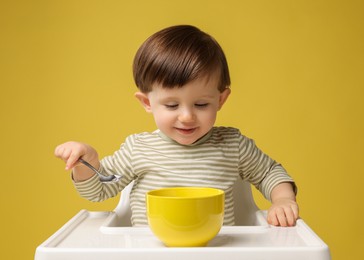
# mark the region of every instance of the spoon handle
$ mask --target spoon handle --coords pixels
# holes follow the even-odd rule
[[[79,158],[78,161],[82,163],[98,174],[101,175],[102,175],[98,170],[89,163],[81,158]]]
[[[119,181],[122,177],[119,175],[113,175],[105,176],[102,174],[94,167],[89,163],[81,158],[79,158],[78,161],[82,163],[86,166],[88,167],[96,173],[99,177],[101,181],[101,182],[106,183],[114,183]]]

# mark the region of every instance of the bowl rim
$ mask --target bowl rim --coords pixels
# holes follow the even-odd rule
[[[177,186],[175,187],[166,187],[158,189],[151,190],[146,193],[146,196],[149,197],[159,198],[168,199],[177,199],[175,200],[184,199],[198,199],[209,198],[223,195],[226,193],[221,189],[210,187],[190,186]],[[208,195],[200,196],[163,196],[155,194],[153,193],[156,193],[167,190],[212,190],[216,192],[216,193]]]

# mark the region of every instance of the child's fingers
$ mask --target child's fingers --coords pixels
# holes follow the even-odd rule
[[[77,163],[78,159],[83,155],[81,147],[77,143],[73,142],[67,142],[56,147],[55,152],[55,156],[63,160],[66,164],[66,165],[65,169],[68,170],[72,169]]]
[[[62,154],[63,154],[64,148],[62,145],[60,145],[56,147],[54,153],[55,156],[61,158]]]
[[[279,207],[279,208],[276,209],[276,213],[278,221],[280,226],[285,227],[288,225],[287,220],[286,214],[284,209]]]
[[[297,220],[299,217],[299,208],[297,204],[292,206],[291,207],[291,208],[293,212],[295,220]]]
[[[274,214],[271,212],[269,212],[268,215],[267,220],[270,225],[277,226],[279,225],[279,222],[276,216],[276,214]]]
[[[66,170],[69,170],[73,168],[77,165],[78,161],[78,160],[81,156],[81,154],[80,153],[72,152],[69,157],[66,163]]]
[[[296,219],[293,209],[291,207],[287,207],[289,208],[285,209],[285,213],[287,221],[288,226],[294,226],[295,224]]]
[[[293,208],[291,207],[276,207],[268,213],[267,220],[269,224],[276,226],[280,226],[285,227],[290,226],[294,226],[296,222],[296,216]]]
[[[55,156],[65,161],[65,163],[68,159],[70,155],[71,152],[72,151],[63,145],[58,146],[55,150]]]

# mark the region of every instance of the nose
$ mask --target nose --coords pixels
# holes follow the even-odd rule
[[[180,112],[180,113],[178,117],[178,120],[183,123],[191,123],[195,121],[195,116],[194,112],[190,109],[186,109],[188,108],[184,109]]]

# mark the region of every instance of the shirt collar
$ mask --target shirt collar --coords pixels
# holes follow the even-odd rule
[[[169,137],[160,130],[159,129],[157,130],[156,131],[161,138],[166,141],[171,142],[184,146],[190,147],[199,145],[205,142],[211,137],[213,131],[213,127],[211,130],[199,139],[193,143],[188,145],[184,145],[180,144],[171,138]]]

